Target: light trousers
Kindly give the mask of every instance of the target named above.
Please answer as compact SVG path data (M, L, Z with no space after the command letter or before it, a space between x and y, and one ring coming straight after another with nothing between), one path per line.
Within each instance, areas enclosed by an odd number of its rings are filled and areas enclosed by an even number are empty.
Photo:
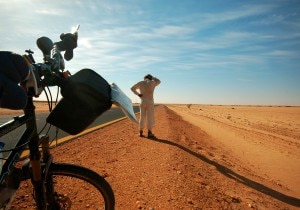
M150 102L150 101L146 103L141 103L140 106L140 116L139 125L139 129L142 130L145 128L145 122L147 122L147 129L151 131L154 125L154 102Z

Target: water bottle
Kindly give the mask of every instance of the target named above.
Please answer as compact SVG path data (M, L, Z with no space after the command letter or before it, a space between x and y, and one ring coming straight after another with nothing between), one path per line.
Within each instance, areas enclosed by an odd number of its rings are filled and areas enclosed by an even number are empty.
M5 144L4 142L0 142L0 174L2 173L3 159L3 152L2 154L1 150L4 148Z

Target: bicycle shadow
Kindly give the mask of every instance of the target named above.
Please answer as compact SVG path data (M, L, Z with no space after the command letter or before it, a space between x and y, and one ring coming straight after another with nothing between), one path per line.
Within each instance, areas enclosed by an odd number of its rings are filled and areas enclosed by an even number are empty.
M277 191L270 188L262 184L245 177L222 165L212 160L208 159L208 158L189 149L177 143L162 139L156 138L152 138L147 140L150 140L155 141L177 147L178 148L190 154L203 161L216 167L219 172L232 179L236 180L236 181L254 189L260 192L270 196L285 203L298 207L300 207L300 199L295 197L289 196Z

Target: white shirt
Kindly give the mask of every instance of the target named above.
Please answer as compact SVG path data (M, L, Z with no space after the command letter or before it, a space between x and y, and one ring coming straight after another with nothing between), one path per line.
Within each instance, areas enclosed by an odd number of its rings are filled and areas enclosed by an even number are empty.
M131 89L133 93L137 95L142 94L141 101L141 103L146 102L152 102L154 101L153 96L154 91L155 87L161 83L161 81L157 78L153 77L153 80L149 80L147 77L145 80L139 82L134 85L133 85ZM137 92L137 89L139 89L139 92Z

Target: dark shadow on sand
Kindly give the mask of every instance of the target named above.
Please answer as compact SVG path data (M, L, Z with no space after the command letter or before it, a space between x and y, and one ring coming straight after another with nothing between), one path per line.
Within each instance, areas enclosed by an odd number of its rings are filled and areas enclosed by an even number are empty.
M274 190L262 184L255 181L249 179L241 175L222 165L214 161L183 146L174 142L167 140L155 138L152 138L148 140L151 140L156 141L161 143L168 144L172 146L174 146L192 155L203 161L216 167L218 171L226 176L239 182L260 192L270 196L285 203L298 207L300 207L300 199L290 196L284 194Z

